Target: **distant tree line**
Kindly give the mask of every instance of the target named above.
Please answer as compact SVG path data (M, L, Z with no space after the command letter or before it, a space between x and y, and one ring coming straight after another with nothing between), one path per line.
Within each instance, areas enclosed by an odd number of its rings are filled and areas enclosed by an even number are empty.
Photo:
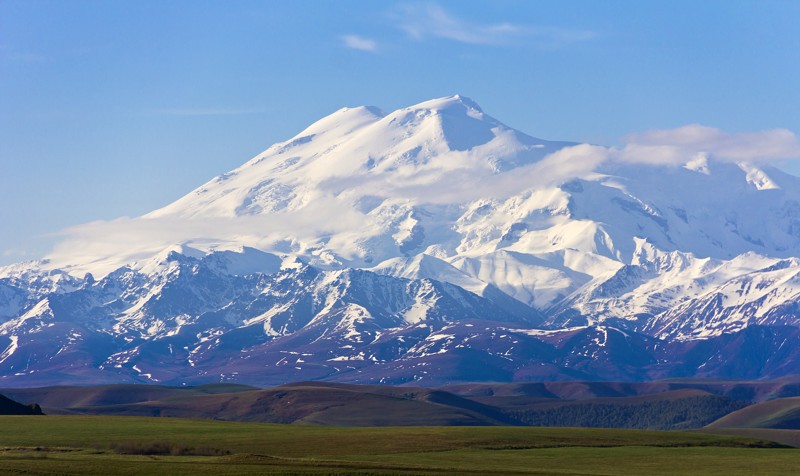
M688 397L670 400L656 400L639 402L609 403L572 401L553 407L518 410L507 410L507 415L522 424L530 426L560 426L651 429L665 430L700 428L727 414L745 407L748 403L719 396L710 395Z

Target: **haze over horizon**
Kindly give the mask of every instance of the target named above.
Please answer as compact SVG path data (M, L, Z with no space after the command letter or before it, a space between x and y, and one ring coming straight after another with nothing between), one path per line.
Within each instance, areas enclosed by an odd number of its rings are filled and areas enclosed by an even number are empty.
M4 1L0 6L0 199L7 204L0 213L0 265L41 257L51 248L58 230L86 222L136 216L164 206L213 177L236 167L274 143L288 139L313 122L345 106L374 105L387 111L458 93L471 97L489 114L526 133L549 140L566 140L624 147L631 144L683 145L733 160L767 161L799 175L800 94L795 85L800 83L800 4L789 2L687 2L641 3L551 2L531 4L523 2L351 2L346 9L327 3L300 4L149 2L129 4Z

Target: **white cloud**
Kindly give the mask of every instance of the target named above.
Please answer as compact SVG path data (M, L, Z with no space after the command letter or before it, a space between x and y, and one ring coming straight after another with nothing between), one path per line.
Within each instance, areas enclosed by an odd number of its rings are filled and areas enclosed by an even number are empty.
M421 203L443 204L464 203L485 197L503 198L533 188L542 188L556 185L575 178L585 177L593 173L597 166L609 157L609 150L605 147L581 144L560 149L538 161L516 168L509 172L497 173L480 153L454 152L438 156L436 160L424 165L402 166L392 172L390 179L381 174L356 175L347 177L337 177L325 180L317 186L327 194L335 196L347 190L358 190L358 194L378 196Z
M577 30L546 26L521 25L507 22L490 24L483 24L466 21L452 14L439 5L431 3L405 5L398 9L395 16L398 21L398 27L403 30L414 40L423 40L429 38L441 38L469 44L486 45L505 45L521 43L532 43L540 47L557 47L567 44L589 40L596 36L594 32L586 30Z
M667 163L676 164L684 163L700 154L707 155L714 159L723 161L761 163L800 158L800 139L793 133L785 129L776 129L752 132L728 133L715 128L696 124L692 124L673 129L652 130L626 136L626 146L615 154L617 159L626 162Z
M652 130L630 135L622 147L607 147L585 144L566 147L526 165L501 173L489 165L485 151L480 146L466 151L450 151L423 165L402 165L386 174L367 172L331 177L312 184L306 191L307 199L301 208L251 216L190 218L170 216L154 218L125 218L108 222L96 222L70 228L61 234L62 240L49 257L57 267L81 262L85 267L80 269L107 272L133 260L146 258L176 243L186 244L199 249L240 244L282 252L303 252L315 249L335 249L342 256L355 256L359 251L354 237L375 236L381 232L379 221L351 206L352 197L375 196L405 202L440 204L467 203L476 199L491 197L500 199L532 189L551 187L578 178L588 179L613 163L634 163L658 166L681 166L699 158L719 161L761 163L800 158L800 141L796 135L784 129L752 132L727 133L715 128L698 125L690 125L668 130Z
M346 47L349 48L363 51L372 52L377 51L377 43L373 40L369 39L356 35L344 35L340 37Z
M202 250L234 248L242 244L265 250L279 250L286 241L301 243L305 246L324 247L327 237L355 230L369 230L373 225L362 213L343 207L331 196L323 196L304 207L302 213L288 212L276 212L266 215L190 218L173 216L150 218L140 217L134 218L124 217L109 221L96 221L71 227L61 231L57 236L61 239L47 256L53 266L69 270L78 276L90 271L99 277L133 261L147 259L164 249L177 244L188 245Z

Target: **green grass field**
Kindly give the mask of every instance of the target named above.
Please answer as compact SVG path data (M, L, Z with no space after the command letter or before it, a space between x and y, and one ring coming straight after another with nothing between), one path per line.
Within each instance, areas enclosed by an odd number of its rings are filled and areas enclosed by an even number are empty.
M725 474L792 474L800 465L800 449L772 448L763 440L696 433L601 429L514 427L432 427L354 428L249 423L161 418L72 416L20 417L0 416L0 474L170 474L398 474L578 474L593 475L616 474ZM121 448L147 448L154 443L164 444L188 456L120 454ZM192 454L216 454L220 456L197 456Z

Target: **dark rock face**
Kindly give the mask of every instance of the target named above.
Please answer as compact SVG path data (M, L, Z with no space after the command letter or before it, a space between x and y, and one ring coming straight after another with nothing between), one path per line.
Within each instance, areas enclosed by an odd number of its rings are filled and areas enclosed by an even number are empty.
M28 405L24 405L8 398L0 394L0 415L43 415L41 407L35 403Z
M359 270L326 273L306 266L270 275L229 276L204 266L202 261L182 257L175 268L163 277L145 276L124 268L95 283L70 292L45 296L39 304L39 312L15 323L15 339L6 338L6 355L0 366L6 387L74 382L148 381L174 384L223 380L268 385L300 380L323 379L349 382L398 384L412 382L429 385L461 381L513 381L577 379L626 380L692 376L753 378L776 377L796 372L800 352L787 343L798 337L798 328L752 326L736 333L699 341L667 341L636 332L605 326L585 326L556 330L535 330L529 316L514 315L486 299L452 285L429 280L406 280ZM122 303L138 300L137 313L131 313ZM146 292L158 283L158 292Z
M703 339L679 340L658 336L629 322L590 324L574 316L575 327L540 329L542 318L537 311L521 304L508 306L508 296L498 291L482 297L451 284L428 279L404 279L356 269L324 271L302 264L270 274L231 275L214 255L197 259L172 252L159 270L144 273L125 266L99 280L87 280L35 296L21 291L19 316L4 321L0 338L0 385L7 387L138 382L178 385L220 381L273 385L302 380L324 380L357 383L440 385L454 382L485 381L604 380L640 381L676 377L759 379L795 374L800 370L800 350L792 344L800 337L800 328L783 325L752 325L741 330Z

